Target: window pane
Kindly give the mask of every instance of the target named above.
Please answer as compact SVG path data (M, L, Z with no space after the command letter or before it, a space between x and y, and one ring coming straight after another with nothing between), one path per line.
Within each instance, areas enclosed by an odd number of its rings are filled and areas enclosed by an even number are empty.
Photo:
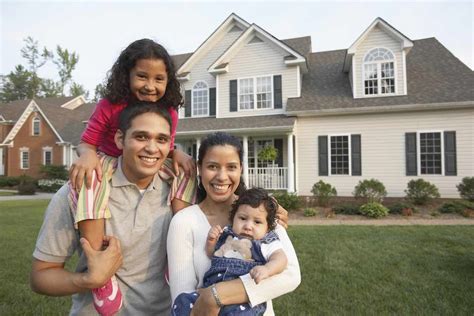
M246 79L240 79L239 82L239 108L243 110L248 109L253 109L254 107L254 99L253 82L253 78L248 78Z
M331 136L330 150L331 154L331 174L349 174L349 141L348 136Z
M201 82L196 83L193 88L192 95L192 115L195 116L207 116L208 114L208 88L207 84L201 81Z
M441 133L420 133L420 160L421 174L442 174L442 162L441 139Z

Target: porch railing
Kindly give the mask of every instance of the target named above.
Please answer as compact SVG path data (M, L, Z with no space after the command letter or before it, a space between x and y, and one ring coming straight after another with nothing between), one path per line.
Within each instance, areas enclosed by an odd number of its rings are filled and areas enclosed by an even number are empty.
M260 187L266 189L278 190L279 189L288 189L287 178L287 167L267 167L265 168L249 168L249 187Z

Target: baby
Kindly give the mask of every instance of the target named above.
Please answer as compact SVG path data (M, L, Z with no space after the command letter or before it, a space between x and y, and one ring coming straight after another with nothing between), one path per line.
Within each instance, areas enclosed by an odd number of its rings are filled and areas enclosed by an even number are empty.
M211 260L211 266L204 276L203 284L205 288L222 281L232 280L248 273L258 283L271 276L282 272L287 267L287 259L277 235L273 230L276 225L275 217L278 205L274 199L267 194L265 190L258 188L253 188L242 193L233 205L230 215L231 227L227 226L222 229L218 224L210 229L206 243L206 251ZM222 307L218 315L262 315L266 309L266 302L252 307L248 304L228 305ZM176 298L172 308L172 314L181 316L190 314L192 306L198 297L197 292L183 293Z

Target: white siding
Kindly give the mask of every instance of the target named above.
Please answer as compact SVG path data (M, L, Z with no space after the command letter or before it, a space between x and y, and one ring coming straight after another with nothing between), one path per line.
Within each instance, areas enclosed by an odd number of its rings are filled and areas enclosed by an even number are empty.
M363 85L364 87L363 74L363 60L367 52L374 48L382 47L390 50L394 54L395 58L396 86L396 94L403 95L405 88L404 75L403 71L404 71L401 45L400 42L391 37L378 27L375 27L359 45L355 54L354 54L352 62L355 63L355 78L356 85L354 90L356 94L354 96L358 98L371 96L364 96Z
M219 75L218 100L217 99L219 117L246 116L274 114L285 112L288 97L295 97L298 95L297 86L297 67L293 66L289 67L284 64L284 57L287 55L281 49L270 43L264 42L260 43L247 44L241 48L232 58L229 64L229 72L224 74ZM264 110L243 111L229 112L229 81L235 79L258 76L264 75L282 75L282 89L283 109L273 110L274 109Z
M240 36L242 32L231 32L224 35L217 43L208 50L204 57L197 61L191 69L191 75L190 73L191 80L184 83L184 90L191 90L195 83L199 81L204 81L208 84L209 88L216 87L216 82L215 77L208 72L209 66L214 63L235 40Z
M298 195L311 195L310 190L315 182L322 180L335 186L340 196L351 196L355 185L361 180L375 178L383 182L390 196L399 197L405 195L404 191L408 182L412 179L422 178L436 185L442 197L451 198L459 197L456 187L463 177L474 175L474 165L473 161L474 153L474 109L424 112L374 114L310 118L299 118L297 130L297 165ZM405 175L405 133L419 131L433 130L456 131L457 161L457 176L426 175L415 177ZM318 146L317 141L318 135L339 134L361 134L362 170L362 176L318 176Z

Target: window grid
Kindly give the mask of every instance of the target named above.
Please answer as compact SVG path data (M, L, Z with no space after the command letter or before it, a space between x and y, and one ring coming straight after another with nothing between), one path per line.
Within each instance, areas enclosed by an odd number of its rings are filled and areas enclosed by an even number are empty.
M52 152L49 150L45 150L44 153L44 165L51 165L52 163Z
M33 123L32 121L33 125L33 136L39 136L40 134L40 119L38 117L34 117L36 118L33 118Z
M271 75L266 77L257 77L256 80L257 86L256 88L257 92L256 96L257 100L257 107L258 109L267 108L271 108L272 106L272 79Z
M349 136L331 136L331 140L330 144L331 146L330 150L331 154L331 174L336 175L349 175Z
M254 107L254 87L253 78L248 78L246 79L240 79L239 82L239 105L241 110L253 109Z
M377 64L366 64L365 66L364 64L365 72L364 70L365 78L364 82L365 86L365 94L367 95L378 94L378 87L377 68Z
M273 146L273 140L267 139L263 140L257 140L256 148L256 152L258 153L264 148L268 146ZM259 160L257 155L257 167L262 168L272 166L273 161L267 160Z
M364 59L364 95L391 94L395 93L395 82L394 55L388 50L384 48L375 48L368 53Z
M21 153L20 169L29 169L29 151L27 150L22 150Z
M248 143L248 167L251 168L255 168L255 161L256 159L255 154L254 141L253 140L249 140Z
M392 62L388 62L386 63L382 63L381 66L381 93L384 94L391 93L395 93L395 84L394 67L394 63Z
M420 133L420 174L442 174L442 154L441 137L441 133L437 132L431 133Z
M207 116L208 114L208 103L209 99L208 94L208 85L203 82L197 82L194 86L192 92L192 115L195 116Z

